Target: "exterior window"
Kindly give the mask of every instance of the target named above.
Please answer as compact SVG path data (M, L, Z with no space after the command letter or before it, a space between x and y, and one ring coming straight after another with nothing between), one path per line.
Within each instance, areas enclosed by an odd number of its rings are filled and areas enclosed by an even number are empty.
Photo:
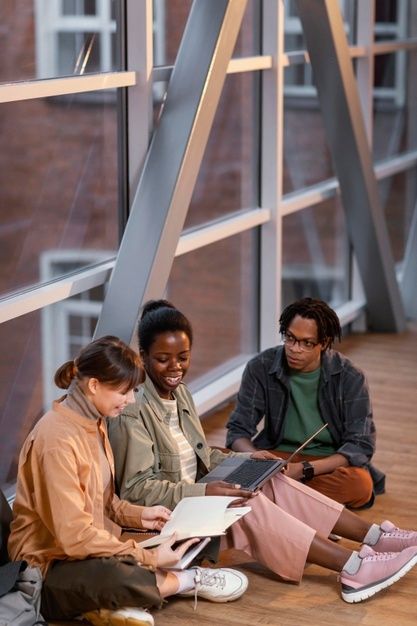
M116 27L115 12L115 2L111 0L36 0L35 7L37 64L37 76L41 78L110 71L118 69L118 64L115 42Z
M93 289L44 308L41 312L42 339L43 401L46 410L57 396L57 390L53 383L54 373L60 365L74 357L80 350L92 340L95 328L101 309L105 293L104 285ZM75 272L87 265L91 265L106 260L110 253L95 251L87 251L80 254L78 250L48 251L43 254L41 261L42 277L45 282L52 280L64 274Z

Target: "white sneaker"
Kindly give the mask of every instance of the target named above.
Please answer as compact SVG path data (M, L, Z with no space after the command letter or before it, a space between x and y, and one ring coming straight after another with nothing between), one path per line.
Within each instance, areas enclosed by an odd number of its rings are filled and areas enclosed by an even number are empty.
M180 593L181 596L194 596L196 600L198 596L213 602L227 602L236 600L245 592L248 586L248 580L246 576L237 570L226 568L221 568L217 569L194 567L195 573L195 589Z
M154 620L151 614L144 609L130 607L115 610L101 609L85 613L82 617L90 622L95 626L154 626Z

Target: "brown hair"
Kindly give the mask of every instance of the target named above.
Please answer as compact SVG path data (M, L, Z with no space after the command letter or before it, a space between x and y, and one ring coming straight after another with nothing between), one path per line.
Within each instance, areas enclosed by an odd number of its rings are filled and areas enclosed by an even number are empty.
M100 382L115 387L125 386L126 392L134 388L143 381L143 372L141 360L138 354L125 343L117 337L108 335L93 341L81 350L77 358L62 365L55 373L54 382L59 388L67 389L74 378L95 378Z

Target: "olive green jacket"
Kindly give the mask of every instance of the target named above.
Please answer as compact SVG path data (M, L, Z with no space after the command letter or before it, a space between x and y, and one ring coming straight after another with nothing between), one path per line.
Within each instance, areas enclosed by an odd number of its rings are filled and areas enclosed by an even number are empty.
M167 412L151 381L149 376L136 394L136 404L129 405L120 417L108 419L109 436L114 453L116 484L121 497L133 503L149 506L160 504L172 509L184 497L205 495L206 486L204 483L187 483L181 479L180 457L170 432ZM232 452L227 454L208 446L191 394L184 384L180 384L174 394L177 401L179 421L184 434L197 456L197 480L203 476L228 456L237 454Z

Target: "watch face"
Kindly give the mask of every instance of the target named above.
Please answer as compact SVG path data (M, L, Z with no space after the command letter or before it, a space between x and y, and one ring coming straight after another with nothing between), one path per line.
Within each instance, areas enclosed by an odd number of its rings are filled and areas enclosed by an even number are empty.
M311 480L314 476L314 468L309 462L305 461L304 463L303 461L303 474L304 480Z

